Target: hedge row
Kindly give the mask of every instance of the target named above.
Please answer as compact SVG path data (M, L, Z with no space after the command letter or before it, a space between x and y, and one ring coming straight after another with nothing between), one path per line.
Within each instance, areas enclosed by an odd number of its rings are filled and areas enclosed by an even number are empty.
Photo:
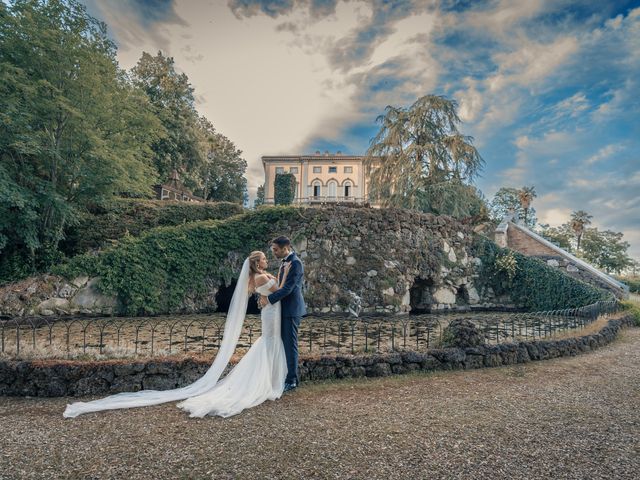
M109 241L117 240L128 235L139 236L143 231L162 226L173 226L196 221L224 219L243 212L243 207L239 204L227 202L206 203L132 199L115 199L100 205L92 207L90 211L82 215L78 220L78 224L69 228L60 248L68 256L72 256L109 245Z

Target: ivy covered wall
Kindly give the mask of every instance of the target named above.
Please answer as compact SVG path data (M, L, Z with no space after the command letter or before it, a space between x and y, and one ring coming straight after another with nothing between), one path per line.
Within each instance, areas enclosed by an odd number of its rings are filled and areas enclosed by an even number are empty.
M202 221L152 229L136 237L124 237L114 246L98 254L83 254L54 269L48 288L26 284L0 291L0 301L6 315L21 310L27 314L42 301L48 310L64 303L67 310L78 290L93 288L114 301L105 303L113 312L131 315L208 311L216 309L216 297L222 285L231 286L248 252L259 249L268 252L269 239L282 234L290 236L305 265L305 299L311 312L346 312L357 305L365 312L398 312L490 308L517 308L543 310L585 305L607 296L599 290L562 274L541 262L500 248L488 240L473 233L472 227L449 217L398 209L374 209L359 207L298 208L289 206L264 207L222 220ZM269 254L271 271L277 270L277 261Z

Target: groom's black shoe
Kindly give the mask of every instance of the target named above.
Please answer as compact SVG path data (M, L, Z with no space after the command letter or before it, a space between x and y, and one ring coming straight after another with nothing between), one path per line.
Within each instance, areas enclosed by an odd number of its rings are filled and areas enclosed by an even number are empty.
M284 388L284 392L287 392L297 388L298 385L295 383L285 383Z

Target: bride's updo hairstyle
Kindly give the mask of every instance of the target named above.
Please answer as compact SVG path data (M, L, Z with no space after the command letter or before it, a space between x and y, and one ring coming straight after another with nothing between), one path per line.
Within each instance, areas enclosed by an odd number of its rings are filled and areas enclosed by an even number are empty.
M249 285L250 291L255 291L255 275L262 273L259 267L259 263L264 254L262 251L252 251L248 257L249 261Z
M253 275L261 273L260 269L258 265L261 259L264 255L265 254L261 251L254 251L249 255L249 259L250 265L249 264L250 271L250 275Z

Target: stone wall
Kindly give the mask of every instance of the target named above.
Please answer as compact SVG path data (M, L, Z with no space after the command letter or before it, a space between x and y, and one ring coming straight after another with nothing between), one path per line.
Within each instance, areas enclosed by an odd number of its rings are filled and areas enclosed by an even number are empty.
M544 261L547 265L561 270L566 274L572 277L613 293L618 297L623 296L621 290L612 287L611 284L604 282L604 281L568 259L557 255L540 255L536 257Z
M489 304L494 298L481 299L473 282L475 266L479 260L471 257L470 248L473 240L471 227L448 217L394 209L345 208L306 209L304 221L291 221L289 235L296 240L295 245L305 265L306 277L305 299L312 312L347 312L354 298L358 298L363 312L404 312L419 310L432 311Z
M273 236L284 234L290 236L305 266L305 299L311 312L347 312L360 307L362 312L398 312L501 307L514 307L509 297L495 297L489 289L481 297L474 283L475 270L481 260L472 257L470 247L473 241L472 227L448 217L397 209L374 209L359 207L300 208L300 215L294 215L284 230L274 231ZM119 314L118 299L100 294L98 278L82 277L68 280L52 275L44 275L0 288L0 315L13 316L83 314ZM215 311L221 292L231 293L232 288L225 288L222 279L212 278L206 281L206 294L186 298L177 313ZM274 273L278 267L277 260L272 260L270 268ZM241 259L243 255L230 251L230 256Z
M560 340L522 342L496 345L484 345L467 348L452 348L432 350L423 353L409 351L370 355L349 355L315 358L300 358L301 381L351 377L374 377L418 371L473 369L515 364L566 356L572 356L598 348L613 341L622 327L635 325L631 315L615 320L611 320L596 334ZM188 359L179 361L163 360L153 360L132 362L112 361L85 363L61 361L0 361L0 395L48 397L98 395L145 389L156 389L163 390L185 386L200 378L210 366L210 361Z

